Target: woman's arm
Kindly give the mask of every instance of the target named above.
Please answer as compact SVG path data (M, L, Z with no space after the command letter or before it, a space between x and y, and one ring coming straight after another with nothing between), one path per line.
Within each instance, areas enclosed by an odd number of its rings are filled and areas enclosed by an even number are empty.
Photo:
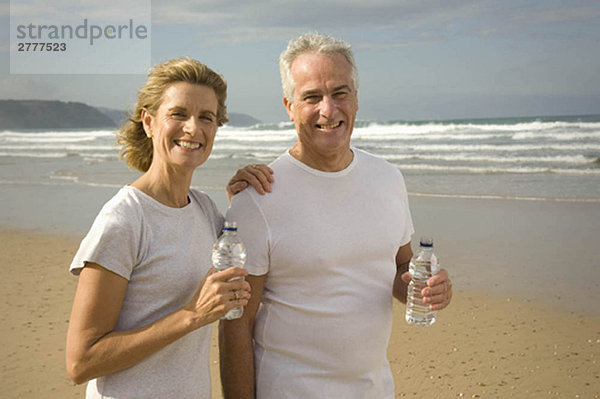
M114 331L127 289L128 280L94 263L86 263L80 274L67 336L66 355L67 370L71 379L77 384L134 366L150 355L192 331L218 319L234 307L246 305L250 296L248 283L242 280L228 281L232 278L247 275L246 271L239 268L232 268L213 274L211 270L190 302L182 308L150 324L137 329L122 331Z

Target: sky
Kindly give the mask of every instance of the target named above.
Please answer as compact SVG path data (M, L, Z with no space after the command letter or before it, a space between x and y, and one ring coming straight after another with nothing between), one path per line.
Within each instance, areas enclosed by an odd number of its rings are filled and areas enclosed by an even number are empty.
M359 71L359 120L431 120L501 117L600 114L600 2L596 0L542 1L506 0L502 1L480 0L285 0L153 0L151 4L151 65L182 56L188 56L199 60L225 76L229 84L228 111L249 114L264 122L288 121L282 102L278 58L290 39L308 31L318 31L346 41L352 45ZM144 67L137 74L32 74L26 75L10 74L10 0L0 0L0 99L41 99L85 102L90 105L119 109L131 108L137 90L145 80ZM91 0L52 0L52 4L64 13L87 4L102 4ZM97 10L86 13L91 20ZM27 0L46 3L50 0ZM21 2L13 0L13 7Z

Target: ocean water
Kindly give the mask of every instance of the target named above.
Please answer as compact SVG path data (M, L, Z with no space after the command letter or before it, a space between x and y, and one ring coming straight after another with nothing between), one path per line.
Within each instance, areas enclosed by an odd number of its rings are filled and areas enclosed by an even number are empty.
M402 121L357 121L353 135L353 146L383 157L404 173L409 194L416 195L480 198L515 198L519 199L600 202L600 116L586 116L406 122ZM114 130L66 130L62 131L0 131L0 185L18 185L29 184L119 187L134 180L140 173L128 170L124 162L119 160ZM221 190L239 167L251 163L268 163L294 144L296 136L292 123L262 124L244 128L224 127L219 129L211 158L196 172L192 186L206 190Z

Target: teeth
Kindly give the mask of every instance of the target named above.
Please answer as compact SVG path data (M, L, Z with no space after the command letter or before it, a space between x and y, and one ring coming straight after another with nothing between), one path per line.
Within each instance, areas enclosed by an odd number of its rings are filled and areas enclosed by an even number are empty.
M340 125L339 121L338 123L335 123L327 125L319 125L321 129L332 129Z
M200 147L200 144L198 143L194 143L185 141L181 141L177 143L179 144L178 145L184 148L191 149L196 149Z

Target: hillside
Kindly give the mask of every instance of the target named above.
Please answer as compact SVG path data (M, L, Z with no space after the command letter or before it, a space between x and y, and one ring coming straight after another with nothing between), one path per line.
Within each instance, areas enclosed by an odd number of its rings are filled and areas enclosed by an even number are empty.
M227 125L239 127L251 126L257 124L262 122L249 115L240 113L235 113L231 112L228 113L229 121Z
M41 100L0 100L0 130L19 129L60 129L83 128L102 128L115 127L116 125L111 119L96 109L85 104L77 102L47 101Z

